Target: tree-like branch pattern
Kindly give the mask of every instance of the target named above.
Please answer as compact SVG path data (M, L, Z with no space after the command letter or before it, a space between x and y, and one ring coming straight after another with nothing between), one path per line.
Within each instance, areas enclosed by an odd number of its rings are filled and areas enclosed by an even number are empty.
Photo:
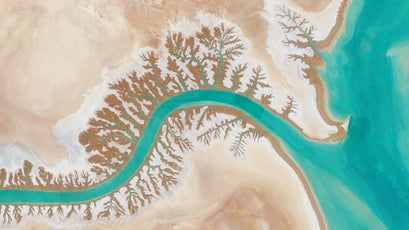
M325 61L321 52L318 48L314 36L316 29L309 21L294 11L284 6L281 6L276 8L276 15L279 20L279 24L285 35L285 38L283 42L284 46L285 46L296 50L288 55L288 58L298 65L303 71L302 75L312 83L317 82L318 74L316 67Z
M222 23L213 27L203 27L194 34L185 35L180 32L170 32L166 38L164 50L160 52L150 50L140 55L141 69L132 70L125 76L109 84L109 92L104 99L104 103L89 120L87 128L81 132L78 139L88 156L89 169L83 170L73 170L64 174L56 174L42 166L34 166L30 161L24 161L23 167L13 172L0 167L0 189L27 189L65 191L88 188L108 180L122 169L134 154L140 139L155 109L164 101L183 92L199 89L204 90L225 90L237 93L269 106L274 97L271 93L271 86L262 66L254 66L243 61L246 47L236 27ZM64 218L79 216L86 220L92 220L96 218L111 218L139 213L141 209L160 197L164 192L169 191L177 184L185 167L187 154L195 149L193 143L210 144L213 139L232 139L231 150L234 156L241 158L245 155L246 141L250 139L257 140L266 134L255 126L249 116L218 106L197 106L178 110L169 115L162 125L157 136L143 163L130 179L119 188L96 200L84 203L35 205L21 204L0 204L0 217L5 224L20 222L24 216L31 215L60 216ZM291 105L287 105L281 112L287 114L294 111ZM193 132L201 134L197 136L187 135Z

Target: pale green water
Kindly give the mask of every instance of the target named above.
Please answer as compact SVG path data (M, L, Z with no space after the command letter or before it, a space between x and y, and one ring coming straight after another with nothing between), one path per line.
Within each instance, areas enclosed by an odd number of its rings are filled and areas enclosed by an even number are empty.
M370 1L354 0L347 15L346 33L338 42L333 52L326 54L327 66L322 72L329 89L330 109L341 119L351 116L348 134L345 141L334 144L317 143L304 138L292 127L251 100L228 92L212 91L194 91L172 98L160 106L145 131L135 155L124 169L111 180L94 188L73 192L65 192L6 190L0 191L0 203L63 203L87 201L108 193L119 186L129 178L142 162L153 141L161 122L168 113L181 106L195 104L221 103L241 109L248 113L273 133L282 139L291 154L306 174L322 207L330 229L409 229L409 179L408 170L409 160L408 117L409 113L408 72L409 43L409 4L406 0Z

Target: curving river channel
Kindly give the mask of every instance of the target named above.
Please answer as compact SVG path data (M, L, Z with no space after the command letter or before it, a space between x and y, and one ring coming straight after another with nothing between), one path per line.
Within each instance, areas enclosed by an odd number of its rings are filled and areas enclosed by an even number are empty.
M304 137L293 127L257 103L247 98L230 92L209 90L187 92L169 99L160 105L149 122L134 155L123 169L107 182L86 190L65 192L18 190L0 190L0 203L66 203L88 201L107 194L118 187L134 174L143 161L163 121L169 113L178 108L196 105L220 104L238 109L248 114L268 130L281 139L288 151L305 173L322 208L329 229L409 229L409 139L409 16L409 4L408 0L364 1L355 0L351 3L346 18L346 30L344 35L339 39L332 52L324 55L328 65L321 72L329 93L329 107L337 118L344 119L350 116L350 121L347 137L344 141L330 144L312 141Z
M135 172L142 164L153 143L162 124L169 114L179 108L201 105L221 105L233 107L246 113L262 125L269 131L277 135L282 137L290 143L296 146L303 142L300 146L308 147L310 143L293 127L255 101L241 95L226 91L214 90L196 90L194 91L184 92L165 101L158 106L148 123L141 137L135 152L127 164L115 175L107 181L88 189L73 191L51 191L29 190L19 190L15 189L5 190L0 190L0 203L18 204L25 203L37 204L56 203L74 203L88 201L101 197L115 190L125 183Z

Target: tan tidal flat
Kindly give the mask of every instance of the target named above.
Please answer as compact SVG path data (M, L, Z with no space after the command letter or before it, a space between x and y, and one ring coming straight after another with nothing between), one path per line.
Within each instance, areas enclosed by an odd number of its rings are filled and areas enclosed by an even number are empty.
M326 109L326 90L316 69L324 64L319 50L331 49L333 41L342 30L343 16L348 0L204 1L80 1L17 1L5 0L0 3L0 133L0 189L28 190L75 191L102 185L116 177L133 157L149 121L160 104L183 93L198 90L226 91L243 96L261 105L270 113L292 125L305 137L320 141L337 141L345 136L347 121L336 121ZM0 214L4 227L20 229L267 229L326 229L325 219L305 176L270 131L233 107L216 104L199 104L193 108L176 108L159 127L146 155L132 174L110 192L86 201L44 203L40 202L0 203Z
M307 229L318 229L318 223L303 186L292 170L278 156L267 141L263 141L259 144L251 144L248 149L250 154L246 160L233 159L222 143L215 143L201 151L195 152L189 159L189 170L183 183L180 188L176 189L170 197L156 202L139 216L100 225L90 225L83 229L112 229L133 229L137 226L143 226L143 229ZM32 222L28 220L24 225L40 224L47 221ZM28 227L23 229L32 229Z

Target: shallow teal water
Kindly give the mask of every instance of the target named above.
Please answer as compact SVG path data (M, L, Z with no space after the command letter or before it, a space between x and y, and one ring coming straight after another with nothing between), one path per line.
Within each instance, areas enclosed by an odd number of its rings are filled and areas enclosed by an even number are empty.
M320 176L315 174L313 167L302 165L303 169L308 172L323 208L329 225L333 229L378 229L385 227L377 224L372 227L367 227L380 220L388 229L409 229L409 176L408 171L409 145L409 131L408 120L409 116L408 69L409 65L408 54L409 34L409 2L405 0L372 1L368 0L362 1L354 0L347 15L346 28L346 33L337 43L336 47L327 57L327 65L323 73L323 77L329 88L330 96L330 109L340 118L351 117L347 138L339 147L340 152L334 151L329 152L330 156L341 154L344 159L342 163L332 160L325 162L333 167L326 171L340 182L370 209L371 215L362 216L350 215L347 210L354 209L365 209L361 206L356 208L352 200L347 200L349 196L328 188L327 184L320 182ZM318 158L310 161L321 169ZM340 198L346 201L334 200Z
M351 118L346 140L335 144L325 144L307 140L295 129L253 101L233 93L216 91L197 91L189 92L170 99L160 106L146 128L134 157L124 169L112 179L105 183L87 190L67 192L7 190L0 190L0 203L66 203L88 201L104 195L118 187L130 177L142 162L152 143L162 121L168 113L179 107L193 105L219 103L235 107L247 112L284 142L290 153L306 174L321 205L327 222L330 229L409 229L409 121L409 60L409 4L406 0L370 1L354 0L348 10L345 35L340 38L332 52L325 55L328 66L321 73L328 86L330 109L340 119Z
M173 111L179 108L198 105L221 104L239 109L249 114L255 120L266 127L265 128L279 136L284 137L294 143L308 147L311 143L300 134L295 128L288 124L259 104L246 97L233 93L225 91L207 90L197 90L183 93L173 97L162 103L155 111L151 119L147 125L134 155L123 169L108 181L88 189L76 191L46 191L24 190L0 190L0 203L18 204L21 203L30 203L34 204L39 203L69 203L89 201L105 195L119 187L130 178L143 162L147 153L148 153L160 127L165 118ZM317 146L322 145L317 143Z

